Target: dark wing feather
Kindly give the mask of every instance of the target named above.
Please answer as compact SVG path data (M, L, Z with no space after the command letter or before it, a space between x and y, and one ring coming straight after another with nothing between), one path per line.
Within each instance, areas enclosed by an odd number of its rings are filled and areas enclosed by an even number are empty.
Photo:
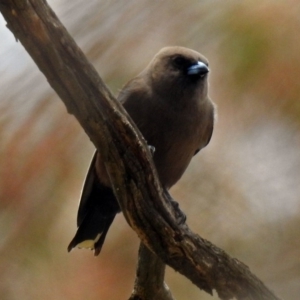
M211 139L213 133L214 125L215 114L214 109L215 109L213 105L212 108L210 115L210 119L207 126L206 133L206 141L203 146L195 151L194 155L196 155L200 150L208 145Z
M80 199L78 212L77 217L77 226L79 227L82 222L88 211L89 205L89 201L88 201L93 189L94 184L96 179L95 165L97 153L97 152L96 150L92 158L88 171L84 182Z
M71 251L74 247L94 249L95 256L99 254L110 226L112 223L116 214L121 211L111 188L104 186L97 177L95 165L97 156L97 150L92 159L83 188L78 211L77 220L78 229L74 237L68 247L68 251Z

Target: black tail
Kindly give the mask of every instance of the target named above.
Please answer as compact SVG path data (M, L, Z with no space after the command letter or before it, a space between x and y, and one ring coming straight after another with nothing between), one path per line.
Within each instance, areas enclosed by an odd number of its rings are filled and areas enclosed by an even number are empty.
M83 248L87 248L93 250L95 256L99 255L103 245L107 233L114 219L117 212L113 214L107 215L103 215L103 212L96 208L92 208L83 220L82 224L79 227L74 237L70 243L68 247L69 253L74 247Z
M84 185L80 201L77 219L77 224L78 228L74 237L68 247L68 251L70 251L75 247L93 249L95 256L99 254L103 245L107 233L117 213L120 212L120 208L111 188L105 186L100 183L95 171L95 167L96 153L92 160Z

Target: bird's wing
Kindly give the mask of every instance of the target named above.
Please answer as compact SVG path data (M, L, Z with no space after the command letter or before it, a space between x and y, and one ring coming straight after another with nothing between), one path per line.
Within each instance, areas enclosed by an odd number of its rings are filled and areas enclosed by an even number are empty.
M97 151L96 150L92 158L88 171L84 182L80 199L78 212L77 217L77 227L78 225L79 227L88 211L89 204L88 201L92 192L95 182L95 180L97 180L96 176L95 167L95 163L97 155Z
M95 167L97 156L97 150L92 159L84 184L81 196L77 218L78 229L74 237L68 247L68 251L71 251L74 247L94 249L95 255L99 255L107 233L113 221L115 216L120 210L118 203L114 196L112 189L103 185L99 180L96 173L96 167Z
M207 130L207 141L205 146L207 146L209 143L211 139L214 127L214 111L212 111L211 121L209 122Z
M211 112L210 117L210 121L208 123L206 131L206 139L204 139L204 144L199 148L195 151L194 155L196 155L200 150L208 145L211 139L214 127L215 115L214 108L213 106Z
M151 92L148 85L146 83L144 78L139 76L133 79L126 84L118 96L118 99L122 104L126 110L129 116L135 123L141 133L146 140L147 144L151 143L152 139L151 137L156 134L157 128L157 124L153 121L155 113L153 105L151 99Z

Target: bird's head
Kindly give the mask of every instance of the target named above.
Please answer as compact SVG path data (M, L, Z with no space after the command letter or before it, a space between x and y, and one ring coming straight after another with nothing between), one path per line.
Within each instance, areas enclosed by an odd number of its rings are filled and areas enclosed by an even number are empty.
M160 94L167 93L172 97L177 96L182 97L183 95L201 97L207 96L207 78L209 70L207 59L199 53L190 49L182 47L167 47L160 50L150 63L148 67L153 88Z

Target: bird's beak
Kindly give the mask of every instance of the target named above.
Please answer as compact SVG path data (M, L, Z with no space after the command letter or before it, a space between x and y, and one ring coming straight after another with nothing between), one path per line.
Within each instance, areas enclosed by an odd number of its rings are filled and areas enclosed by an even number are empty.
M209 69L207 65L202 62L198 61L197 63L192 65L189 68L188 66L187 73L189 75L204 75L208 73L209 71Z

